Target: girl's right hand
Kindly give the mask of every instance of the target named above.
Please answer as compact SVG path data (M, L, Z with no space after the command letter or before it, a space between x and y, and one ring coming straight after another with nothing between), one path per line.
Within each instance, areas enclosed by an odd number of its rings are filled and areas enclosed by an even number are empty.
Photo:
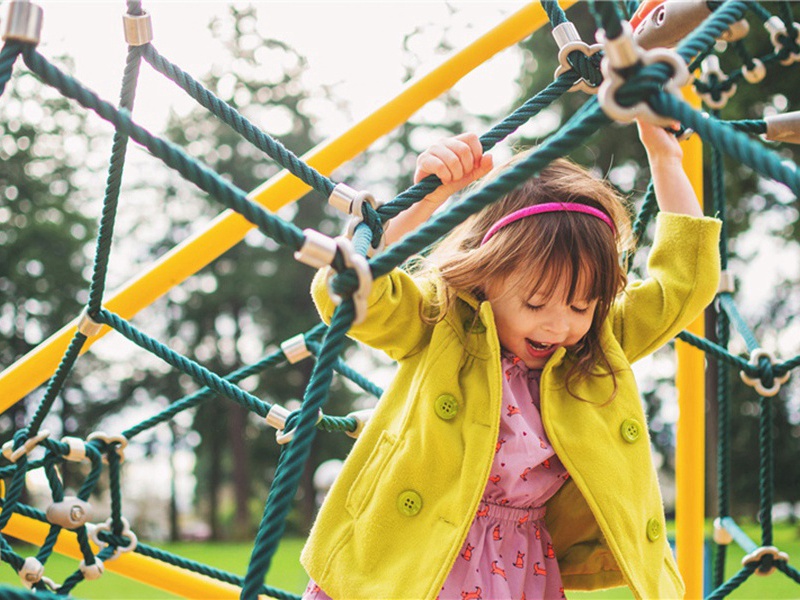
M483 153L482 146L478 137L475 133L465 133L449 138L445 138L433 145L418 156L414 178L415 183L432 174L437 175L442 182L441 186L421 201L431 203L437 207L452 195L489 172L493 165L491 155Z

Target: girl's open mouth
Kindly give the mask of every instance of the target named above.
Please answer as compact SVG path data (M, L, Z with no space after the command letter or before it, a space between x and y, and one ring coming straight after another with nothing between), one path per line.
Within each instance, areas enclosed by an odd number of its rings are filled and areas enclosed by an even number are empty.
M533 357L540 358L546 357L553 353L557 349L558 345L554 344L541 342L537 342L526 338L526 342L528 351Z

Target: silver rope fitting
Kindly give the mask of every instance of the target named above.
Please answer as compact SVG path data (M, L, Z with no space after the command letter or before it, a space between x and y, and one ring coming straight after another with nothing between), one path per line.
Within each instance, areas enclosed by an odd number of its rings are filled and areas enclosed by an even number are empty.
M303 334L299 334L280 343L280 348L285 355L289 363L294 364L312 355L308 349Z
M565 22L553 28L552 34L559 48L558 57L559 65L554 74L554 78L557 79L563 74L573 69L568 60L568 55L574 51L578 51L588 58L593 55L602 50L602 45L598 43L590 45L582 41L578 32L575 26L572 22ZM569 92L582 91L589 94L596 94L598 90L598 86L594 86L589 82L581 77L570 88Z
M128 443L128 439L122 435L109 435L102 431L92 432L87 438L87 441L99 440L108 446L113 448L119 457L121 464L125 459L124 451ZM108 460L104 453L103 462L107 463Z
M740 371L740 377L744 383L754 388L760 396L767 397L774 397L780 390L781 386L789 380L791 372L787 371L782 377L774 377L773 385L766 389L760 378L753 378L747 375L744 371ZM773 366L777 363L773 353L763 348L757 348L750 354L749 364L755 368L759 368L759 362L761 358L767 358Z
M294 258L298 261L318 269L330 265L333 261L336 253L337 247L335 240L313 229L304 229L303 232L305 239L302 247L294 253Z
M3 456L11 462L15 463L23 456L28 454L38 445L43 441L48 438L50 434L48 430L43 429L36 435L28 439L18 448L14 450L14 441L10 440L3 444L2 449Z
M675 46L709 16L713 13L709 8L707 0L665 0L646 14L639 15L641 9L636 11L630 20L637 25L633 33L635 40L641 48L648 49L659 47L665 47L670 48ZM639 6L646 9L647 5L643 4Z
M604 80L599 89L598 100L605 113L611 118L622 123L629 123L638 118L662 127L672 127L674 120L654 112L645 101L626 107L621 106L616 100L616 93L625 81L620 71L641 62L644 66L659 62L665 62L672 70L672 76L664 83L664 92L680 97L680 88L690 81L691 77L685 62L676 52L665 48L657 48L646 50L639 48L633 40L631 27L628 22L622 21L622 34L615 39L603 41L605 55L601 64ZM601 29L597 34L600 41L606 37Z
M764 24L770 36L771 42L776 53L781 52L784 48L784 44L781 40L780 37L788 38L788 32L785 24L781 18L777 16L771 16ZM800 53L796 52L792 52L785 58L780 60L780 64L787 66L800 61ZM800 47L800 24L795 22L793 25L795 32L795 44Z
M731 294L735 292L735 279L734 274L727 270L722 270L720 273L719 285L718 286L717 294L726 293Z
M292 441L296 428L286 432L285 429L286 422L292 412L281 405L273 404L268 413L266 419L267 424L276 429L276 440L279 445L284 445ZM317 424L322 420L323 414L320 409Z
M352 438L357 439L373 415L375 409L363 409L365 410L354 411L348 414L346 418L353 418L357 423L355 431L345 431L346 435Z
M2 37L2 41L14 41L36 45L40 42L43 19L43 9L39 6L31 3L27 0L14 0L9 3Z
M721 518L718 517L714 519L713 526L713 541L718 545L728 545L732 543L734 538L730 532L723 526Z
M90 517L92 507L89 503L74 496L65 496L62 501L52 503L48 508L46 512L46 518L48 522L66 529L76 529L86 524Z
M79 569L85 579L90 581L99 579L104 574L104 566L103 561L96 557L93 565L86 565L85 560L80 561L79 565Z
M699 80L705 84L710 85L711 76L715 76L720 85L730 78L722 72L718 56L713 54L706 57L701 64L701 73ZM708 106L713 109L723 109L727 104L729 99L734 95L737 90L736 84L732 84L727 90L718 90L720 95L719 99L714 99L711 92L707 92L699 95Z
M150 43L153 39L153 31L151 15L145 12L141 15L133 15L127 14L123 15L123 23L125 39L126 43L130 46L141 46Z
M30 589L37 583L43 579L44 571L44 566L36 557L27 557L24 562L22 567L18 572L23 584L26 588Z
M87 458L86 451L86 444L82 439L70 436L66 436L61 438L60 442L67 445L69 448L69 452L63 456L64 459L73 462L81 462Z
M766 67L762 61L756 58L751 59L753 67L748 69L747 65L742 65L741 70L743 77L748 83L755 84L761 82L766 76Z
M747 20L742 19L733 23L720 35L719 40L730 43L735 42L745 38L749 34L750 26Z
M124 553L134 552L138 544L138 539L131 529L129 523L125 517L119 517L123 528L119 536L129 538L129 544L126 546L117 546L112 556L106 559L106 562L114 560ZM102 532L112 533L113 518L110 518L101 524L94 524L90 523L86 525L86 529L89 538L101 551L111 544L100 539L99 534Z
M787 143L800 144L800 111L794 111L775 115L769 115L764 118L767 130L765 136L767 140Z
M95 321L89 316L87 307L81 314L77 327L77 331L88 338L95 336L101 331L103 324Z
M329 204L338 210L353 217L348 223L345 235L352 240L356 227L364 220L362 211L364 203L368 204L375 210L379 209L380 204L371 193L364 191L358 191L343 183L340 183L335 186L328 199ZM385 235L382 235L379 243L376 249L371 243L367 254L370 257L382 250L385 246Z
M748 554L742 559L742 565L746 566L754 563L758 565L765 556L772 556L772 563L767 567L760 567L755 570L756 575L767 576L773 573L776 569L775 561L783 561L788 563L789 559L789 555L785 552L779 551L777 547L773 546L762 546Z
M350 239L343 236L337 236L335 240L338 248L344 259L345 266L355 270L359 284L357 290L353 292L352 298L355 308L355 316L352 324L356 325L364 321L367 312L368 298L372 285L372 274L366 258L357 253ZM341 304L342 298L332 290L332 282L336 271L332 270L328 273L327 280L328 293L336 305Z

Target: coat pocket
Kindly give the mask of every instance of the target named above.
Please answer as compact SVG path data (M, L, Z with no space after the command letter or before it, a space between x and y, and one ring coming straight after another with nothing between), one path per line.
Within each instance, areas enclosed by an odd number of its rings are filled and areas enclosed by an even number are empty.
M345 506L349 513L355 518L361 513L368 499L372 496L379 481L392 455L396 445L396 438L384 430L380 435L368 458L353 483L347 495Z

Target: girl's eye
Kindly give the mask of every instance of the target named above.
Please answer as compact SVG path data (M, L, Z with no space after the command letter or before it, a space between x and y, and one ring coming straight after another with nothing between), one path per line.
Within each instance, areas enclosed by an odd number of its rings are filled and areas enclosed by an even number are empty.
M525 307L529 310L533 311L537 311L544 307L542 306L544 305L534 305L529 303L525 303Z
M588 312L589 308L588 306L583 308L575 306L571 306L571 309L575 312L579 314L584 314Z

